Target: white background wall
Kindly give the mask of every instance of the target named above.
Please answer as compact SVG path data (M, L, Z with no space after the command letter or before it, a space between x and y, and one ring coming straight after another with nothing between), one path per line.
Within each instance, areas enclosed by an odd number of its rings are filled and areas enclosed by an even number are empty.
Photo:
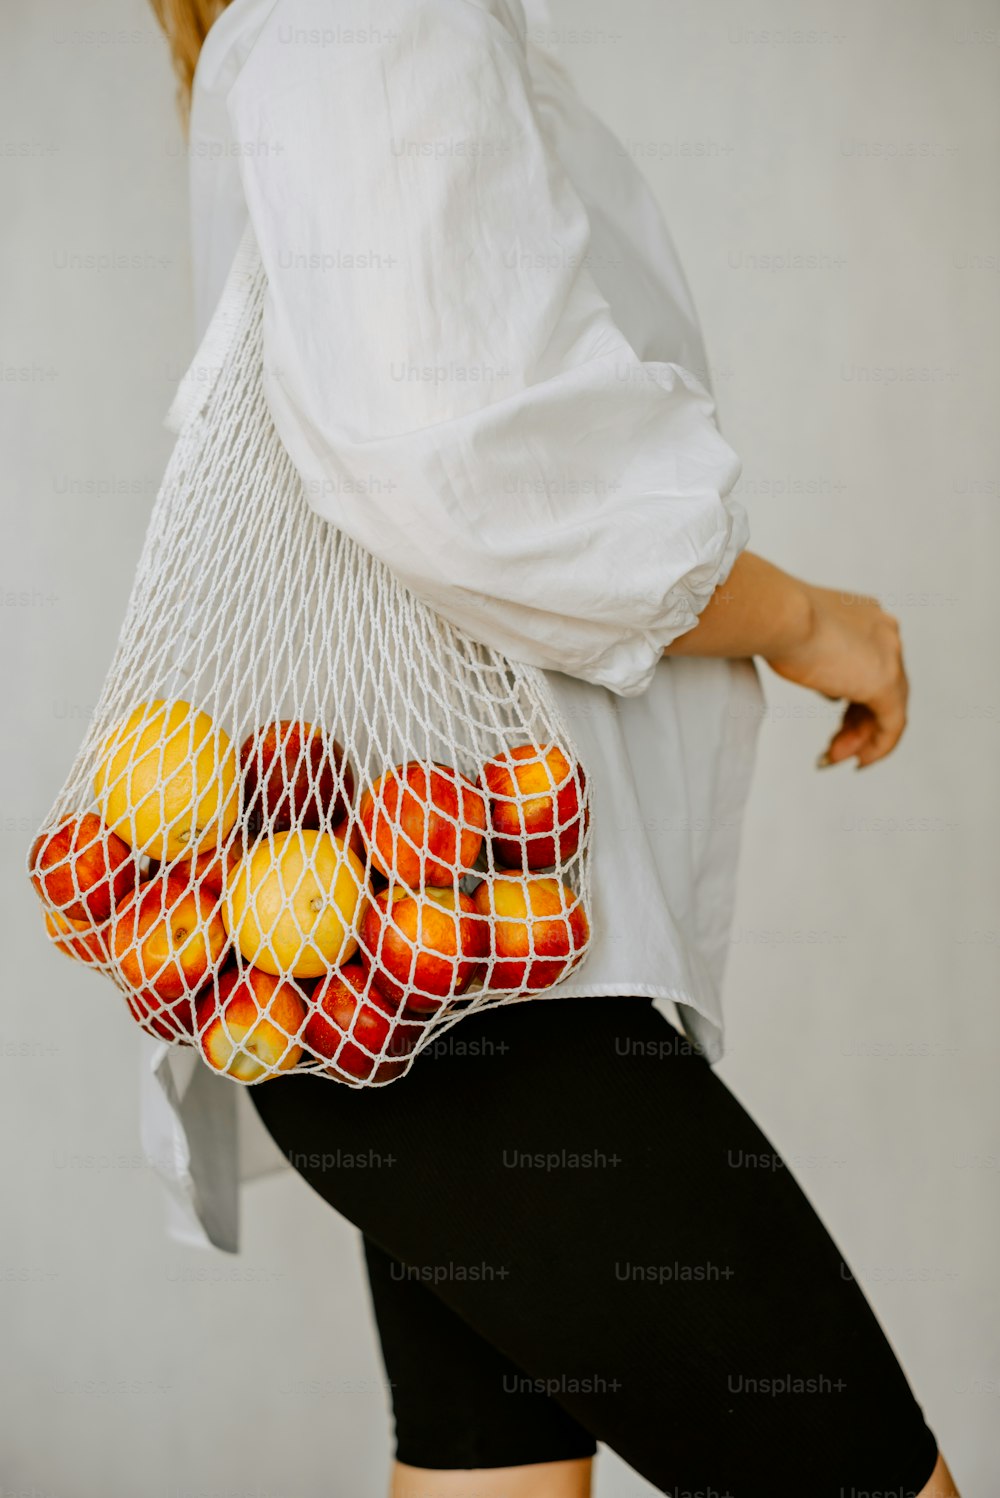
M738 0L566 0L555 11L570 67L651 176L674 228L706 326L724 428L743 457L756 548L815 580L882 595L903 621L914 687L912 728L898 757L865 775L812 769L835 715L773 679L750 815L729 981L726 1078L787 1155L870 1292L969 1498L988 1498L1000 1463L996 1260L1000 1147L997 1137L997 763L1000 699L990 645L996 635L998 206L996 184L1000 18L990 0L759 0L751 12ZM169 440L160 421L191 348L184 171L164 50L140 0L38 0L3 8L0 410L8 542L3 551L3 1024L0 1039L0 1160L3 1176L0 1492L51 1498L316 1498L381 1494L387 1465L386 1416L355 1235L290 1175L250 1189L243 1256L205 1256L164 1240L158 1187L138 1155L133 1031L105 990L46 946L21 866L25 847L69 764L108 662ZM634 1498L650 1489L608 1456L599 1479L600 1498ZM139 255L142 269L67 270L66 255ZM752 256L818 256L815 268L759 269Z

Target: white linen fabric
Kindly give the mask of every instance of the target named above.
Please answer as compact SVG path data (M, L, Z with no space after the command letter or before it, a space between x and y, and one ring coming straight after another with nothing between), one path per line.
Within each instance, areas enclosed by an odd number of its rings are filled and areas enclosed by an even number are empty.
M537 0L234 0L209 33L196 73L190 143L197 332L205 329L249 216L267 272L264 386L276 425L317 511L387 563L423 600L478 639L545 670L590 774L593 800L593 937L591 955L558 995L649 995L717 1060L723 1039L719 990L731 919L739 830L763 699L751 662L663 659L663 646L690 628L748 539L744 511L730 496L740 466L716 427L699 327L676 255L651 193L620 143L584 105L547 42L554 28ZM238 1248L238 1174L254 1174L256 1118L248 1097L177 1051L143 1038L143 1140L171 1190L174 1236Z

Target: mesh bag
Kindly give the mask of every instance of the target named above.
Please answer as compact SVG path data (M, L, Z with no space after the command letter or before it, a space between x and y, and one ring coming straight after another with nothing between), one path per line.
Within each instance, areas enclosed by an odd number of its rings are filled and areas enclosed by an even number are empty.
M269 414L262 386L262 309L266 280L251 236L238 255L212 325L175 402L178 438L152 513L116 654L77 758L31 849L28 868L55 946L110 978L141 1027L166 1041L198 1047L205 1064L245 1085L304 1068L352 1085L383 1085L403 1074L430 1039L471 1011L551 990L582 959L588 944L589 789L569 732L543 674L472 640L414 597L381 562L311 511Z

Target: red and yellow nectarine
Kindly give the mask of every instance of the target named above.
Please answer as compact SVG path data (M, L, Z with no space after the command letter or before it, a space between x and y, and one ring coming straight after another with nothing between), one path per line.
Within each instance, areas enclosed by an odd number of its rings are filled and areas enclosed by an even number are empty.
M415 893L393 886L371 900L362 921L361 940L381 991L399 1001L408 987L406 1013L431 1014L438 1010L445 999L462 994L476 977L487 951L487 923L479 919L470 896L452 889L425 888Z
M218 995L207 989L195 1003L196 1021L202 1053L213 1068L243 1082L256 1082L269 1071L287 1071L295 1066L303 1053L297 1038L307 1012L302 998L294 986L253 968L227 970L219 980Z
M56 948L68 956L87 963L107 963L109 959L107 941L108 923L96 928L89 921L75 921L47 908L44 912L45 927Z
M355 816L345 816L333 829L334 838L347 846L364 866L367 859L367 851L360 823Z
M583 906L575 892L555 878L503 876L482 881L473 895L474 909L494 918L490 946L494 962L483 976L490 989L540 990L556 984L582 955L589 939L589 926Z
M586 811L583 803L584 777L582 769L573 766L559 746L525 744L503 751L485 764L481 777L489 796L489 815L493 849L498 861L510 867L537 870L552 867L557 861L564 862L577 850L586 824Z
M164 1000L151 989L130 992L125 995L127 1007L132 1017L145 1032L157 1038L174 1043L188 1045L193 1044L194 1028L191 999L186 995L171 1001Z
M362 829L374 864L380 873L413 889L424 885L447 886L473 867L480 851L486 826L485 799L469 779L448 766L413 761L385 772L362 796L359 811Z
M119 972L131 988L137 991L147 988L166 1001L196 992L218 967L228 939L214 892L190 885L186 877L158 876L142 884L118 906L111 919L110 940L111 953Z
M99 924L107 920L113 908L137 882L138 872L130 847L92 813L86 813L79 817L68 819L35 840L30 855L31 881L41 900L68 920Z
M210 848L199 854L193 861L181 860L169 866L169 878L195 885L215 897L217 901L221 899L226 885L241 857L241 847L233 846L226 849Z
M276 833L296 827L312 830L341 819L354 795L354 776L340 743L327 735L321 727L293 720L280 720L261 726L244 741L239 753L244 789L244 800L251 819Z
M360 963L353 962L333 973L317 987L312 996L312 1003L317 1006L307 1021L303 1037L306 1047L331 1062L330 1071L357 1080L386 1080L403 1069L403 1060L412 1050L423 1028L420 1024L400 1022L397 1018L397 1002L388 998Z

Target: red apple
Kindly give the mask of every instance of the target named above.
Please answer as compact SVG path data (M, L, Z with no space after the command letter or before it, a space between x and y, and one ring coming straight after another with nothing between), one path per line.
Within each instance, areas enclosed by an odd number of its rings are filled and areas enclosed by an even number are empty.
M268 1074L291 1070L302 1056L302 1048L297 1039L307 1012L301 995L292 984L252 967L227 970L218 981L218 996L210 987L195 1001L196 1023L203 1055L214 1069L242 1082L256 1082Z
M423 885L448 886L474 865L480 851L486 826L486 809L483 797L469 779L448 766L413 761L390 770L365 791L359 809L361 824L375 867L388 878L394 878L413 890Z
M361 938L381 991L398 1002L406 994L406 1013L431 1015L440 1008L443 1000L465 992L479 972L487 952L488 924L479 918L470 896L450 889L425 888L415 894L395 886L371 900L362 919Z
M361 964L354 962L346 965L321 982L312 996L312 1002L319 1007L308 1019L303 1036L306 1047L332 1063L330 1071L358 1080L386 1080L404 1068L402 1059L410 1054L420 1035L422 1026L398 1022L396 1015L398 1003L388 998Z
M278 833L293 828L316 829L345 815L354 794L354 776L340 743L313 724L291 720L280 720L261 726L244 741L239 756L243 776L244 800L252 823Z
M105 964L110 959L107 944L108 926L94 927L90 921L74 921L55 911L44 909L45 927L56 948L68 956L87 963Z
M216 893L193 885L185 876L159 876L142 884L119 905L111 920L110 946L119 971L131 988L137 991L149 988L163 1000L172 1000L197 991L218 967L228 940Z
M511 867L532 870L544 869L567 860L577 849L588 818L583 802L585 779L582 769L573 765L558 746L525 744L503 751L485 764L481 778L490 798L489 809L493 851L499 862Z
M512 989L533 991L553 986L581 958L589 940L589 925L582 904L574 891L553 877L520 878L504 876L483 881L474 892L473 907L483 915L492 918L490 950L494 960L483 976L490 990Z
M108 918L112 909L137 882L137 869L131 849L118 835L106 828L96 814L87 813L77 818L71 818L36 839L30 855L31 881L42 901L70 920L100 924Z

